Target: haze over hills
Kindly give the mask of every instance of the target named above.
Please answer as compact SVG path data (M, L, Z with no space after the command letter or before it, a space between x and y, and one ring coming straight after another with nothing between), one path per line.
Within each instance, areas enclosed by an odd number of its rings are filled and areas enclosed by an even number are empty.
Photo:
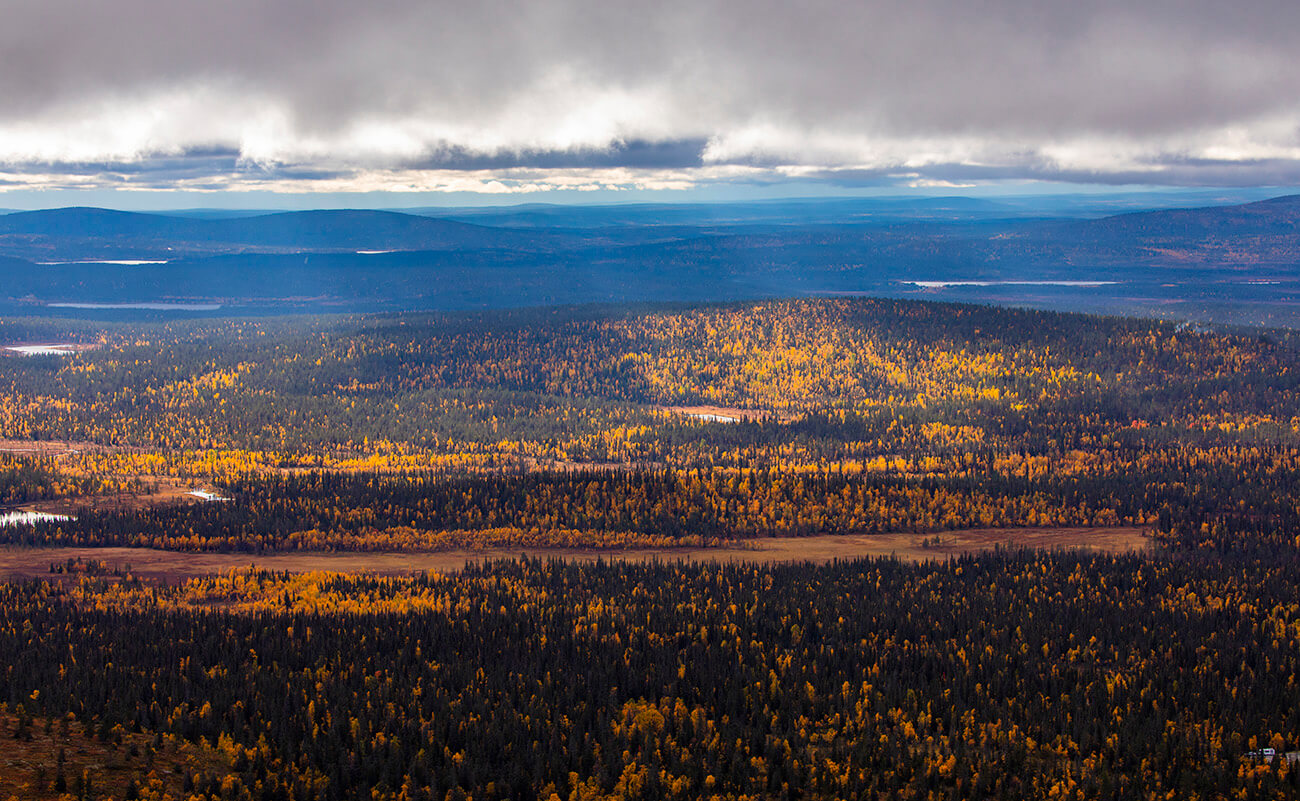
M1136 212L1094 219L1028 218L1009 202L964 198L908 199L904 202L816 201L682 206L528 207L455 213L457 220L388 211L322 210L233 217L179 216L78 208L16 213L0 217L0 310L39 314L51 304L220 306L223 313L479 308L560 303L718 300L841 293L928 297L1259 324L1293 324L1300 299L1300 195L1238 205Z
M328 210L278 213L234 218L196 218L90 208L67 208L9 214L0 218L0 251L11 256L52 260L135 259L244 252L249 253L320 252L364 249L427 250L547 247L554 237L497 230L462 222L385 211L363 210Z
M1087 228L1092 232L1103 230L1113 234L1207 236L1286 235L1295 233L1294 229L1300 222L1300 195L1287 195L1244 204L1225 206L1145 211L1117 215L1093 222Z
M1128 192L1116 194L1006 195L993 197L927 196L834 197L726 202L666 203L636 203L583 206L570 206L541 203L452 209L437 207L404 209L400 211L505 227L593 227L627 225L703 225L761 223L885 224L914 221L959 221L1061 218L1091 219L1129 211L1233 205L1270 197L1265 189L1234 189L1169 192Z

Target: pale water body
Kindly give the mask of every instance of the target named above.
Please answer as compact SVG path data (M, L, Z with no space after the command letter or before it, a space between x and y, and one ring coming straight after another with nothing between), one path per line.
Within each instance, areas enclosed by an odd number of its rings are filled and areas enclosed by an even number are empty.
M45 521L64 521L73 519L69 516L35 511L18 511L16 512L0 513L0 526L6 526L26 524L32 524Z
M46 345L5 346L5 350L16 352L26 356L45 355L68 355L72 353L71 345L55 344Z
M710 422L735 423L740 421L736 417L707 413L686 413L691 417Z
M56 308L85 309L122 309L176 311L212 311L222 308L222 304L153 303L77 303L66 302L62 303L48 303L47 307Z
M86 260L82 261L47 261L35 262L35 264L46 266L65 265L87 265L98 264L128 266L133 266L167 264L168 260Z
M914 285L923 288L942 288L962 286L988 287L997 286L1047 286L1080 287L1088 288L1120 284L1118 281L1087 281L1077 280L997 281L955 280L906 280L901 283Z

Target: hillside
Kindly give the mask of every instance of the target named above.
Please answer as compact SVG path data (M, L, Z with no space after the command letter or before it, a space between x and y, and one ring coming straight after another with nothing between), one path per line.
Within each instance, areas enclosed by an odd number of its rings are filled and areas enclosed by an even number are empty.
M1289 545L1300 522L1300 377L1291 338L1189 331L1168 323L873 299L826 299L681 307L581 307L443 314L122 324L7 321L0 331L7 342L75 342L88 346L66 356L4 357L0 428L18 442L71 442L56 463L0 460L0 500L78 517L0 533L29 544L151 546L183 550L414 550L451 547L697 545L738 538L905 532L916 534L985 527L1147 527L1171 544L1190 546L1245 540ZM149 501L179 478L216 488L230 503L166 504ZM121 508L85 500L113 497L114 490L141 498Z
M1093 233L1104 231L1112 235L1167 236L1205 237L1210 236L1300 235L1300 195L1291 195L1250 203L1237 205L1138 212L1113 216L1081 224L1080 228Z

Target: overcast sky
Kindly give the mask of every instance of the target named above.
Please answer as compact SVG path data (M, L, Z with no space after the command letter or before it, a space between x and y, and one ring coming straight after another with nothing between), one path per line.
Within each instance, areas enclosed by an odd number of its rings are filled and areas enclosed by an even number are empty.
M0 42L0 206L30 205L30 197L65 198L113 189L187 190L185 205L204 205L198 192L291 193L483 193L508 201L621 190L661 197L705 192L810 193L860 189L953 191L1033 181L1106 186L1288 186L1300 181L1300 2L1167 0L1054 2L1050 0L946 0L746 2L585 0L439 2L403 0L6 0Z

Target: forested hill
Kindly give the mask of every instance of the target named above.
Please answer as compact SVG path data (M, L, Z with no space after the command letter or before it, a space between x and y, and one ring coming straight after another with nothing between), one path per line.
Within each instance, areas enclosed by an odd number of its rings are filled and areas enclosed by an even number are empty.
M1080 225L1080 229L1094 233L1105 232L1115 236L1124 235L1209 235L1240 236L1244 235L1297 236L1297 229L1300 225L1300 195L1290 195L1235 206L1164 210L1129 213L1086 222Z
M7 341L77 341L82 349L63 356L5 357L0 378L0 428L22 453L40 450L29 442L68 444L56 461L17 455L0 461L0 503L44 503L78 518L0 531L12 541L46 545L134 545L195 550L393 550L517 544L622 546L824 534L915 533L986 527L1142 527L1173 547L1296 547L1300 521L1300 367L1291 336L1209 332L1152 321L872 299L824 299L689 307L592 307L354 317L247 319L114 325L21 319L0 322ZM229 503L92 506L90 498L178 479L214 485Z

